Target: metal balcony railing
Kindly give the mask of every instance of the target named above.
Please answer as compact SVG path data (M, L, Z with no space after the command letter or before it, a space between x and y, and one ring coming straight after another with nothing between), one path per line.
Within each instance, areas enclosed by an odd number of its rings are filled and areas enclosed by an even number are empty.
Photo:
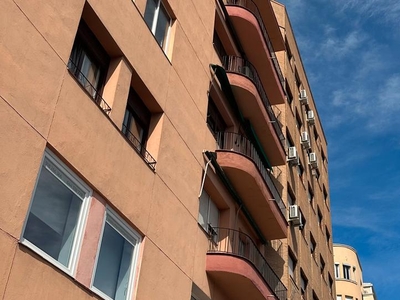
M280 141L282 148L285 149L285 137L280 126L280 124L272 108L259 76L254 66L248 61L243 58L234 56L225 56L223 59L223 65L226 71L231 72L238 73L244 75L250 79L254 83L262 101L268 115L270 119L274 129Z
M269 169L265 167L256 150L253 144L245 137L241 135L236 133L226 132L219 132L217 135L217 141L219 149L232 151L240 153L250 158L254 162L263 178L265 183L271 192L274 199L273 199L277 204L283 216L286 218L286 207L273 181L272 175Z
M77 65L70 59L68 63L68 69L70 72L76 79L84 89L87 93L97 105L99 107L108 115L110 114L111 108L92 84L79 69Z
M136 136L131 133L125 125L123 125L122 128L122 132L125 136L133 148L143 159L153 171L155 170L156 162L156 161L152 156L146 149L145 147L139 140Z
M268 48L271 58L273 64L276 72L279 78L280 83L283 90L284 90L284 78L277 59L270 39L261 16L261 14L257 6L253 0L225 0L227 6L231 5L232 6L238 6L244 8L252 13L256 18L258 22L262 32L264 40Z
M279 300L287 300L287 289L265 259L252 239L246 234L237 230L225 228L214 228L217 234L214 240L210 238L208 254L220 254L222 253L240 257L245 259L253 265L253 266L261 276L272 291Z

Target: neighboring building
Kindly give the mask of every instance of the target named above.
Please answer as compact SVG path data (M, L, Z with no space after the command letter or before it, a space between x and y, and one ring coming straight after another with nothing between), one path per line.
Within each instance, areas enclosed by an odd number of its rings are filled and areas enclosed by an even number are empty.
M283 241L284 249L287 253L287 262L289 269L289 279L284 280L289 290L288 299L298 299L321 300L334 299L335 295L333 263L332 232L329 191L328 173L327 142L308 81L288 15L284 6L276 2L272 2L275 13L284 39L286 52L277 53L285 78L285 87L287 99L284 106L285 116L283 120L287 146L290 150L293 145L297 149L298 160L290 161L282 171L280 178L283 188L284 198L288 198L288 205L298 205L302 216L301 227L294 227L294 221L289 228L288 239ZM289 150L287 155L292 155Z
M333 244L334 254L334 264L336 287L336 294L337 300L377 300L372 283L363 283L362 268L358 255L355 249L350 246L342 244Z
M285 8L279 3L262 0L143 0L97 1L93 0L39 1L4 0L0 2L0 166L0 256L0 299L116 299L232 300L251 299L334 299L333 263L326 140Z

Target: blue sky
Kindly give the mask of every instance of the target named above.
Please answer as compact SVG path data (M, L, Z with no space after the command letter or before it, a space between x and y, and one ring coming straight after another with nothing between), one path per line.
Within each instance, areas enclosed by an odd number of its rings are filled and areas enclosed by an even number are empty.
M400 0L280 0L287 8L311 88L328 141L328 150L331 204L334 242L348 244L357 249L362 264L364 281L373 283L379 300L388 300L399 299L400 277L400 233L398 229L400 224L400 42Z

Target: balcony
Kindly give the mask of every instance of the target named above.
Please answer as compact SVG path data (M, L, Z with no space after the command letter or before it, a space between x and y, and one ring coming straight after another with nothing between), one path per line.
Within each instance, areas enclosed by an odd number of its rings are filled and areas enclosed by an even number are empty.
M271 171L266 168L264 163L253 144L245 137L235 133L221 132L217 134L217 141L219 148L217 151L217 161L232 184L235 190L239 195L262 232L268 240L287 238L286 207L274 183L274 179Z
M156 161L152 155L147 151L145 147L133 133L132 134L124 124L122 127L122 132L125 137L131 146L141 157L153 171L155 171L156 163Z
M282 165L286 163L285 146L285 138L278 119L275 114L256 69L250 62L240 57L230 56L223 57L223 65L227 73L228 78L237 103L240 110L245 118L249 119L266 152L269 159L272 165Z
M283 104L285 100L284 83L284 78L277 59L275 53L272 43L260 12L257 6L253 0L226 0L226 8L229 16L246 55L259 72L260 77L272 104ZM270 24L274 27L278 24Z
M209 275L227 296L231 300L239 300L246 299L259 300L272 299L287 300L287 289L272 269L254 242L248 235L236 230L224 228L215 228L217 234L214 239L210 239L206 263L206 270Z
M97 105L108 117L111 111L111 108L107 103L101 96L101 95L92 84L79 69L75 63L70 58L68 65L68 71L82 87L84 90L96 105Z

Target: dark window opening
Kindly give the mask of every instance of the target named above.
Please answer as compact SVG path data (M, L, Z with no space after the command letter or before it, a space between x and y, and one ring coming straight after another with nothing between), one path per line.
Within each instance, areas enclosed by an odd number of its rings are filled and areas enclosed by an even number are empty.
M109 64L110 59L107 53L91 31L85 22L81 20L70 57L68 65L68 68L73 75L86 91L99 106L105 110L109 108L107 104L102 100L101 95L105 80L106 74ZM105 104L108 107L104 107Z
M222 62L223 58L223 57L227 56L227 53L219 36L218 37L218 33L214 30L213 39L213 44L216 51L218 55Z
M208 105L207 118L207 123L215 138L219 132L223 132L226 130L227 126L224 120L217 107L211 97L209 97Z

